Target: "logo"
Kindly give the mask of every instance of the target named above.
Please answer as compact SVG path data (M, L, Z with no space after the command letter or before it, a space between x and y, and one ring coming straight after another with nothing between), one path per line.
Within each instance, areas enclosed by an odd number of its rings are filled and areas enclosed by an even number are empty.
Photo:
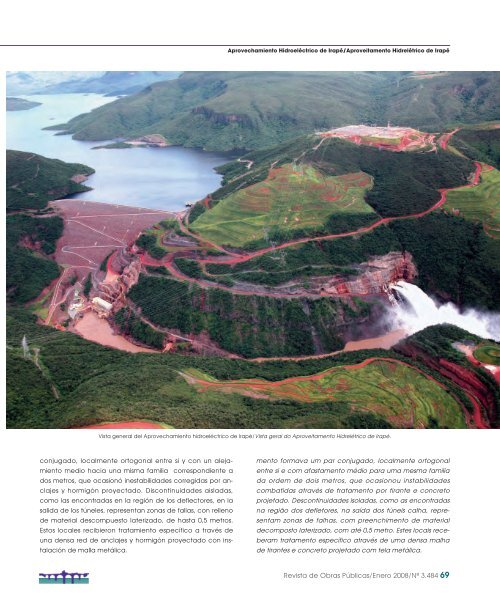
M89 573L80 573L76 572L72 573L69 573L64 570L59 573L39 573L39 584L89 584Z

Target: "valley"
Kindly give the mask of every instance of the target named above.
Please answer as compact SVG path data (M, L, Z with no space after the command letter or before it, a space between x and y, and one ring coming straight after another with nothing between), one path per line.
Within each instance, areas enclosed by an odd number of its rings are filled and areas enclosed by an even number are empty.
M318 427L487 428L499 425L498 365L492 361L500 330L499 302L500 268L496 220L498 195L497 168L454 147L463 130L459 127L429 131L408 127L347 124L330 130L312 130L293 139L287 132L275 146L251 150L218 166L220 186L181 211L94 201L88 194L71 199L54 197L64 188L87 190L93 168L60 164L54 186L39 181L39 169L31 170L35 155L9 152L10 175L27 175L41 195L34 206L13 177L9 194L11 249L9 307L9 415L12 426L86 427L144 421L174 427ZM442 308L442 322L410 336L415 303L400 293L400 282L414 284L451 309ZM467 325L465 320L471 307L483 310L488 323ZM19 373L32 377L32 394L17 384ZM453 344L478 344L473 356ZM469 146L481 146L487 136L468 137ZM137 150L102 150L98 153L134 154ZM226 91L217 81L201 79L201 83ZM195 115L215 121L211 112L196 110ZM22 271L32 267L29 291ZM181 79L164 84L168 91L179 86ZM367 88L376 86L375 78L366 77ZM36 166L51 168L40 156ZM137 94L137 103L144 103L145 92ZM225 131L226 117L217 123ZM115 102L102 107L110 112Z

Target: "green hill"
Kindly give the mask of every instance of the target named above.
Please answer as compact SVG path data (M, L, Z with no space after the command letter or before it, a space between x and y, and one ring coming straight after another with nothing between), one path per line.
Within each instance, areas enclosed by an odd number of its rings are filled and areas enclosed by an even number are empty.
M94 173L93 169L85 165L74 163L68 163L55 159L50 159L34 153L8 150L6 162L6 198L8 211L21 210L40 210L46 207L47 203L51 200L64 197L70 194L91 190L86 186L71 179L78 174L87 176Z
M59 275L59 267L49 256L55 252L56 243L63 231L63 220L57 216L46 216L39 214L51 199L58 198L74 192L86 191L88 188L71 180L75 174L91 174L95 170L84 165L72 164L30 153L7 150L7 186L6 197L8 214L6 224L6 254L7 272L6 285L8 301L12 303L24 303L35 298L47 285ZM31 210L38 210L34 213L19 213Z
M266 247L272 241L280 243L307 235L340 233L373 224L376 219L418 213L427 210L440 199L439 189L463 185L474 170L473 162L450 152L440 150L435 153L404 152L398 153L355 144L336 138L322 140L318 137L303 136L275 147L247 154L248 160L253 162L250 169L243 163L235 161L218 168L224 176L222 187L212 195L212 209L208 210L200 203L191 211L190 220L193 230L219 244Z
M452 137L450 142L453 147L463 154L470 158L490 164L500 170L500 129L498 123L494 123L481 126L473 126L462 128Z
M311 402L303 398L272 396L268 399L222 391L200 392L196 386L189 384L178 372L195 369L201 377L208 375L224 381L244 379L281 380L321 373L335 367L357 364L373 357L387 357L408 363L450 388L448 400L459 400L467 410L473 406L460 388L443 377L436 371L430 371L421 361L413 361L395 351L362 351L319 360L256 363L217 357L194 357L171 354L132 354L100 346L73 334L37 324L33 315L18 309L10 309L7 314L7 425L11 428L65 428L96 424L101 422L148 419L165 423L174 427L191 429L202 428L382 428L391 426L374 406L371 389L353 396L342 383L335 386L335 402L324 387L325 399ZM440 325L413 337L413 342L432 333L431 354L438 339L440 351L454 353L454 359L478 375L462 354L452 349L451 342L472 336L454 327L451 339ZM419 383L426 383L427 389L419 398L430 417L420 422L424 426L451 426L448 413L435 408L435 395L442 390L428 378L428 382L420 376ZM394 385L393 374L399 363L395 361L388 368L388 373L377 380L376 392L385 384ZM404 389L400 389L401 413L411 407ZM25 359L21 345L23 336L27 337L29 352ZM484 385L489 380L483 375L478 377ZM392 416L397 420L398 405ZM495 391L491 380L490 391Z
M224 350L247 357L260 357L312 355L318 347L325 353L344 347L342 334L348 324L359 326L368 320L371 310L371 305L352 301L344 302L327 298L314 300L304 298L289 299L251 295L240 295L216 288L206 289L167 277L141 274L139 282L129 291L128 295L132 302L139 307L144 317L163 328L175 328L184 335L204 332ZM312 338L316 336L316 346Z
M458 216L438 210L428 215L392 221L360 236L307 244L281 250L280 256L268 252L236 265L207 264L206 271L227 281L247 280L262 285L274 285L288 280L312 276L316 267L317 273L366 261L372 256L395 251L411 252L419 273L415 281L426 291L463 305L497 308L500 296L496 286L500 284L500 242L484 230L479 218L467 212ZM317 146L319 139L306 135L275 147L247 154L246 158L253 163L250 170L241 162L231 162L218 169L224 174L223 184L212 196L212 210L199 203L190 212L190 225L193 231L216 239L218 243L240 246L241 235L255 229L255 222L248 206L254 200L253 189L261 189L266 185L270 167L281 168L299 157L301 163L321 171L324 177L362 171L373 179L373 186L365 194L365 201L383 218L422 214L442 198L439 189L462 186L475 169L472 162L453 152L439 149L437 153L393 152L375 149L332 138ZM495 199L490 183L493 172L485 172L478 186L450 192L450 199L481 200L481 192L489 192L488 205ZM270 246L270 236L282 243L300 235L294 234L281 224L279 233L275 232L257 243L259 249ZM230 203L233 207L229 219L237 215L243 228L235 230L232 223L222 224L219 208L224 210ZM342 210L337 210L328 222L332 233L342 232L334 229L342 217ZM372 224L370 217L358 216L367 222L362 226Z
M16 214L7 217L6 230L7 234L6 267L7 275L6 282L7 294L9 302L23 303L36 298L43 288L59 276L59 268L56 262L48 257L54 252L57 239L62 235L63 227L63 220L58 217L34 217L23 214Z
M371 178L362 172L352 173L336 177L326 176L312 165L300 164L286 164L270 171L268 177L261 182L236 191L223 199L215 207L197 219L192 226L202 237L216 243L248 248L252 244L265 244L265 237L274 241L286 241L288 236L299 236L355 229L374 222L379 218L364 199L365 191L371 187Z
M426 79L397 72L193 72L182 74L177 80L153 84L142 92L116 101L74 118L66 124L49 128L71 133L75 139L94 141L158 133L166 137L170 143L213 150L256 149L275 144L298 135L353 123L368 122L382 124L388 122L438 131L450 122L477 122L496 118L495 109L498 105L498 73L472 72L439 73Z
M385 105L385 118L393 124L408 125L430 131L438 130L452 123L466 124L498 119L498 109L500 101L500 72L436 72L430 77L416 73L408 74L394 87L386 89L382 94Z

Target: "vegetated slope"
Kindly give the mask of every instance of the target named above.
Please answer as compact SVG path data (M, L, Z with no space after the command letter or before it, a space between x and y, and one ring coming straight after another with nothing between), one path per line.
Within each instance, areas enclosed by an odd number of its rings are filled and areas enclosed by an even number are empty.
M244 281L267 286L275 286L288 281L320 275L348 274L357 264L368 261L372 257L398 251L410 253L418 271L415 281L424 291L445 301L452 301L460 305L498 310L500 298L500 240L491 238L486 235L481 225L438 211L418 219L399 220L360 236L327 241L311 242L282 250L276 253L271 252L234 265L211 263L206 265L206 271L219 281Z
M195 357L172 355L132 354L106 348L69 333L38 325L35 317L25 311L10 308L7 313L7 426L21 428L58 428L83 426L108 421L151 419L180 428L352 428L389 427L385 419L366 410L374 403L369 398L358 401L341 400L342 387L336 387L336 402L327 399L314 403L305 403L283 398L265 400L243 395L212 392L200 393L179 375L178 371L191 367L222 380L258 378L273 381L320 373L334 366L358 364L370 357L390 357L412 364L408 358L391 351L363 351L320 360L259 363L216 357ZM456 386L447 384L468 409L473 407ZM416 366L435 377L439 382L448 383L435 371L430 371L419 361ZM27 337L29 353L25 360L21 346L23 336ZM440 422L429 418L428 426L438 426Z
M469 158L491 164L500 170L500 129L498 123L490 124L462 128L451 138L450 142L452 146Z
M371 257L384 255L402 249L399 239L387 226L380 226L372 231L359 236L326 241L316 241L298 245L275 252L270 252L243 262L232 265L212 263L206 265L207 272L216 277L243 281L270 286L281 284L294 279L316 275L332 275L340 273L345 274L355 265L365 262ZM180 268L182 258L175 261Z
M22 111L31 109L37 106L42 105L40 103L20 98L11 97L7 97L6 104L6 111Z
M438 72L431 78L422 77L417 74L408 74L399 81L396 86L384 90L382 96L385 102L385 118L395 125L406 125L418 127L424 130L438 130L451 123L465 124L498 119L498 109L500 105L500 72L460 72Z
M24 303L35 298L42 290L47 285L59 275L59 268L56 262L46 257L54 252L57 239L63 234L63 220L59 217L33 217L22 214L7 216L6 284L8 302Z
M237 279L272 285L314 272L311 267L319 265L318 273L336 271L333 267L366 261L371 256L397 251L411 253L418 269L417 283L427 292L464 305L498 308L499 296L497 287L500 283L500 254L498 242L485 234L482 225L454 214L437 211L423 217L398 220L357 237L299 245L279 252L279 256L271 252L236 265L207 264L206 271L228 279ZM319 139L307 135L276 147L245 155L253 164L249 170L243 163L233 162L220 167L224 177L223 186L213 194L211 206L252 184L264 181L272 164L276 167L299 158L301 163L309 163L327 175L363 171L373 177L373 188L366 193L367 202L383 217L399 217L424 213L443 197L439 189L463 185L474 170L473 162L451 152L440 150L436 153L397 153L360 146L336 139L325 140L318 146ZM480 192L489 192L488 201L495 201L496 186L493 193L487 188L493 172L482 172L479 185L447 193L458 196L476 198ZM217 207L208 212L203 204L197 204L190 213L194 230L206 214L216 213Z
M304 136L275 147L247 154L249 160L254 162L249 170L243 163L235 161L219 167L224 176L222 187L211 196L215 202L240 189L267 179L271 165L278 167L294 161L311 165L327 176L338 176L362 171L373 178L373 186L365 195L366 202L382 217L400 216L425 211L440 199L439 189L464 185L475 169L474 164L469 160L442 149L435 153L405 152L397 153L356 144L335 138L328 138L321 141L320 137Z
M160 133L171 143L214 150L256 149L275 144L298 135L354 123L367 122L382 124L391 123L438 130L450 122L473 122L494 119L498 106L498 74L493 72L455 73L441 73L430 79L413 79L402 73L388 72L192 72L183 74L176 80L152 85L142 92L101 107L55 128L72 133L77 140L100 140Z
M468 220L481 223L485 231L490 237L500 239L500 171L483 165L482 167L481 180L479 184L473 188L458 189L449 191L447 197L445 208L455 214L458 214Z
M236 191L219 202L216 207L204 214L191 225L192 229L211 242L247 248L261 244L265 246L268 242L281 243L302 236L351 230L374 222L378 217L364 199L365 191L372 186L370 177L360 172L336 177L327 176L310 165L300 164L286 164L270 171L268 177L263 181Z
M460 305L485 307L494 310L498 310L500 299L500 240L491 238L486 235L481 224L474 223L442 212L435 212L425 217L413 220L395 222L390 226L399 239L404 250L412 254L419 272L416 282L425 292L439 296L444 300L451 300Z
M105 421L135 420L145 418L166 422L179 428L257 428L294 427L389 427L386 422L342 403L320 403L310 406L287 400L263 401L244 396L201 395L177 373L185 366L193 366L222 378L239 374L242 369L247 376L261 373L272 380L287 373L287 365L263 366L219 358L132 354L106 348L69 333L58 332L49 327L37 325L34 318L25 311L10 309L8 313L8 340L7 415L9 427L68 427L88 425ZM30 353L28 359L23 358L21 344L23 336L27 337ZM300 374L302 367L292 362L289 370L291 374ZM31 391L26 391L25 378L30 378ZM34 357L35 350L39 350L37 368ZM49 392L54 387L60 399Z
M46 207L48 202L74 193L87 191L89 188L80 183L75 182L72 178L78 175L89 175L93 173L93 169L85 165L74 163L68 163L55 159L50 159L34 153L8 150L6 162L6 198L8 211L33 209L40 210Z
M214 288L207 289L166 277L142 275L138 283L127 294L146 318L162 328L173 329L183 334L196 335L204 332L224 350L247 357L295 356L313 354L318 346L326 353L342 347L344 343L341 337L342 327L354 320L361 322L367 318L371 306L361 303L355 305L325 298L316 300L271 298L262 296L242 296ZM314 344L314 335L319 344Z
M39 214L13 213L19 210L35 209L42 212L49 200L74 192L88 189L70 179L77 174L91 174L94 170L84 165L67 163L26 152L19 152L7 150L7 187L6 198L8 215L6 225L6 279L7 297L9 302L24 303L36 297L59 273L59 267L49 256L54 253L57 239L62 235L63 223L61 218L53 215L45 217Z
M257 148L288 139L295 135L338 124L366 119L372 89L379 80L386 82L389 77L364 73L210 72L185 73L177 80L153 85L138 94L114 102L90 113L74 118L63 128L72 133L76 139L98 140L161 132L171 143L216 150L228 150L240 148Z
M476 362L471 362L459 349L459 343L466 343L470 346L484 344L483 339L457 327L445 324L431 326L399 343L394 347L395 351L411 358L415 363L424 365L428 368L438 372L440 376L452 381L453 385L462 389L462 395L456 394L462 402L464 397L468 398L469 404L472 402L474 406L470 411L476 423L481 422L480 427L498 427L500 423L500 387L491 373L487 371ZM489 340L490 347L498 350L499 344Z
M123 334L130 337L143 344L156 349L162 350L164 345L165 335L164 333L155 329L145 322L140 319L129 307L125 306L114 314L113 320Z
M392 426L400 428L420 428L428 426L430 420L436 421L440 427L455 428L462 428L466 427L464 414L461 405L447 392L447 388L441 386L417 369L387 357L370 359L360 365L335 366L315 375L291 378L284 381L272 382L255 379L246 379L234 381L220 381L210 376L197 374L196 370L187 372L195 386L204 392L220 391L226 393L247 393L252 392L262 398L275 397L287 398L309 403L328 401L362 405L371 412L386 419Z

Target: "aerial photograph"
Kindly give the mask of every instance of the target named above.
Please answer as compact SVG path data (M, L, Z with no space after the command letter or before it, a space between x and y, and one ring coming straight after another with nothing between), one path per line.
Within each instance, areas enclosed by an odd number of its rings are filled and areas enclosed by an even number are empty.
M103 72L24 72L7 72L6 232L7 428L36 429L500 429L500 72Z

